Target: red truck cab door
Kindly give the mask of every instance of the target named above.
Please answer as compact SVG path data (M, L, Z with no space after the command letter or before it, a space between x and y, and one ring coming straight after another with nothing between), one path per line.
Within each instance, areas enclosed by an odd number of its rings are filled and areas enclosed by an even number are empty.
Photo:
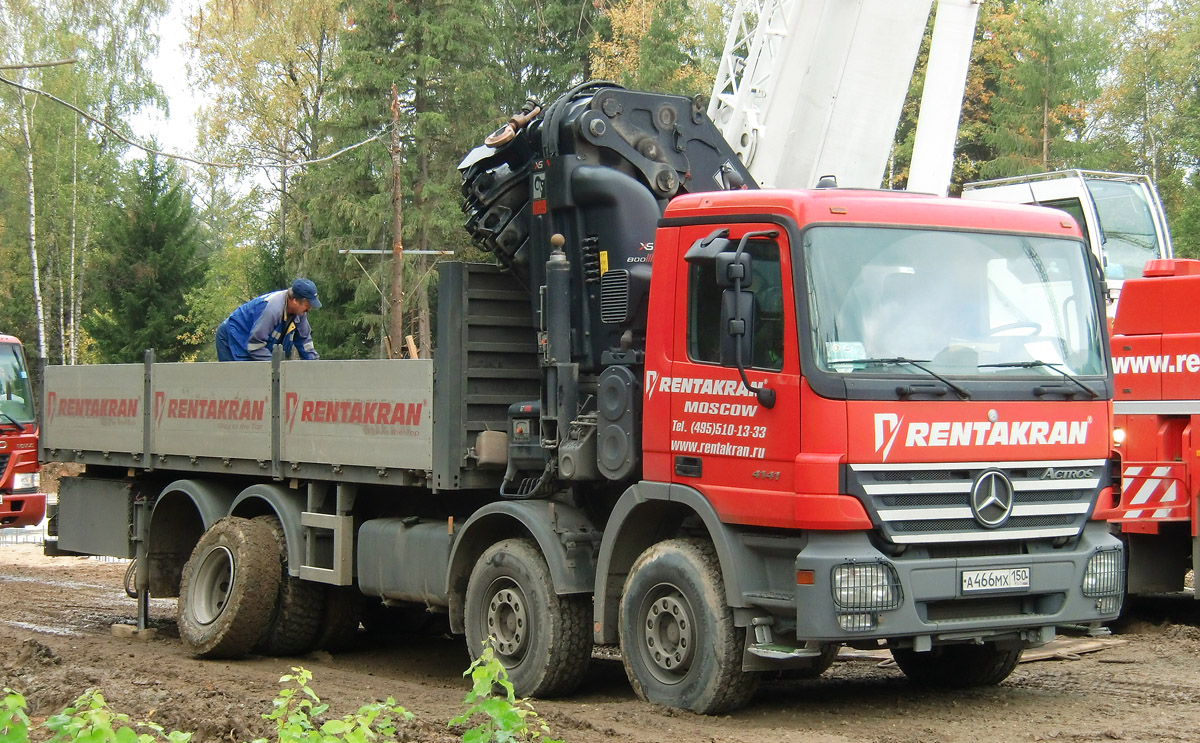
M743 252L750 257L750 281L744 281L742 302L747 339L742 365L751 388L762 387L774 392L773 405L766 404L743 381L732 352L735 340L728 330L738 311L733 308L735 290L719 285L714 261L680 261L674 275L675 312L671 340L666 349L668 374L647 379L649 400L661 395L669 399L668 406L659 401L655 408L669 411L670 481L694 487L708 498L724 522L780 527L794 522L795 464L799 446L799 398L800 359L797 351L795 290L787 232L773 224L730 224L726 253L733 252L746 233L773 233L749 239ZM678 245L681 253L713 233L713 225L680 228Z

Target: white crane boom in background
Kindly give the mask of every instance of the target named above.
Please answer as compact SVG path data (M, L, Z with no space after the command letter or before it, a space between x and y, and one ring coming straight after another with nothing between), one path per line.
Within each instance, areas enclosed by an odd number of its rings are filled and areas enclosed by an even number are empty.
M878 188L881 184L933 0L739 0L731 21L708 112L759 184L765 187L812 188L822 175L835 175L840 186ZM940 0L934 40L937 73L927 85L923 105L936 109L940 132L926 137L921 156L931 163L921 174L949 171L937 162L951 162L978 0ZM922 189L945 192L945 187L932 188L922 179ZM955 119L947 134L946 121L951 111ZM954 12L944 12L943 6L953 6Z

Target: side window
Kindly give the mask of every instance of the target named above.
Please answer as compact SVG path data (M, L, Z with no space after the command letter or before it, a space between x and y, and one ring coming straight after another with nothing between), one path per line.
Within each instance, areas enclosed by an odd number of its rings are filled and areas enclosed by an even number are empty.
M784 341L784 298L778 246L774 241L756 240L748 243L745 252L752 257L752 280L748 289L754 296L754 321L751 327L753 354L746 362L749 367L777 370L782 368ZM727 330L722 324L722 310L725 291L717 283L713 263L689 266L687 348L689 357L692 361L720 364L722 346Z

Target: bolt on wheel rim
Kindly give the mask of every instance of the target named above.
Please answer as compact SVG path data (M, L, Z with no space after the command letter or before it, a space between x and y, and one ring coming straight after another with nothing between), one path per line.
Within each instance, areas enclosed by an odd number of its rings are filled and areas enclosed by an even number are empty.
M695 654L696 643L693 614L686 598L675 587L662 587L666 590L652 592L644 603L643 622L640 633L640 651L651 673L662 683L675 683L682 679L690 670Z
M491 637L495 650L508 665L517 661L524 655L527 645L529 625L525 598L517 585L507 584L493 591L487 607L485 617L487 634Z
M192 612L197 622L202 625L209 625L218 618L228 603L234 580L234 562L232 554L227 547L219 546L212 549L205 554L196 573L196 578L189 589L189 595Z

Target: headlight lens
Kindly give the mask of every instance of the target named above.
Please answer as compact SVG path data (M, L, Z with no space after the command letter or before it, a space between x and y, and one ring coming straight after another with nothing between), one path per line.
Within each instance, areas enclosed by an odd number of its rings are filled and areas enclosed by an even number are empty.
M40 473L18 473L14 474L13 485L13 490L36 490L40 484Z
M900 605L902 594L897 576L890 566L882 563L862 564L847 563L835 566L832 575L832 595L838 609L867 612L895 609Z

